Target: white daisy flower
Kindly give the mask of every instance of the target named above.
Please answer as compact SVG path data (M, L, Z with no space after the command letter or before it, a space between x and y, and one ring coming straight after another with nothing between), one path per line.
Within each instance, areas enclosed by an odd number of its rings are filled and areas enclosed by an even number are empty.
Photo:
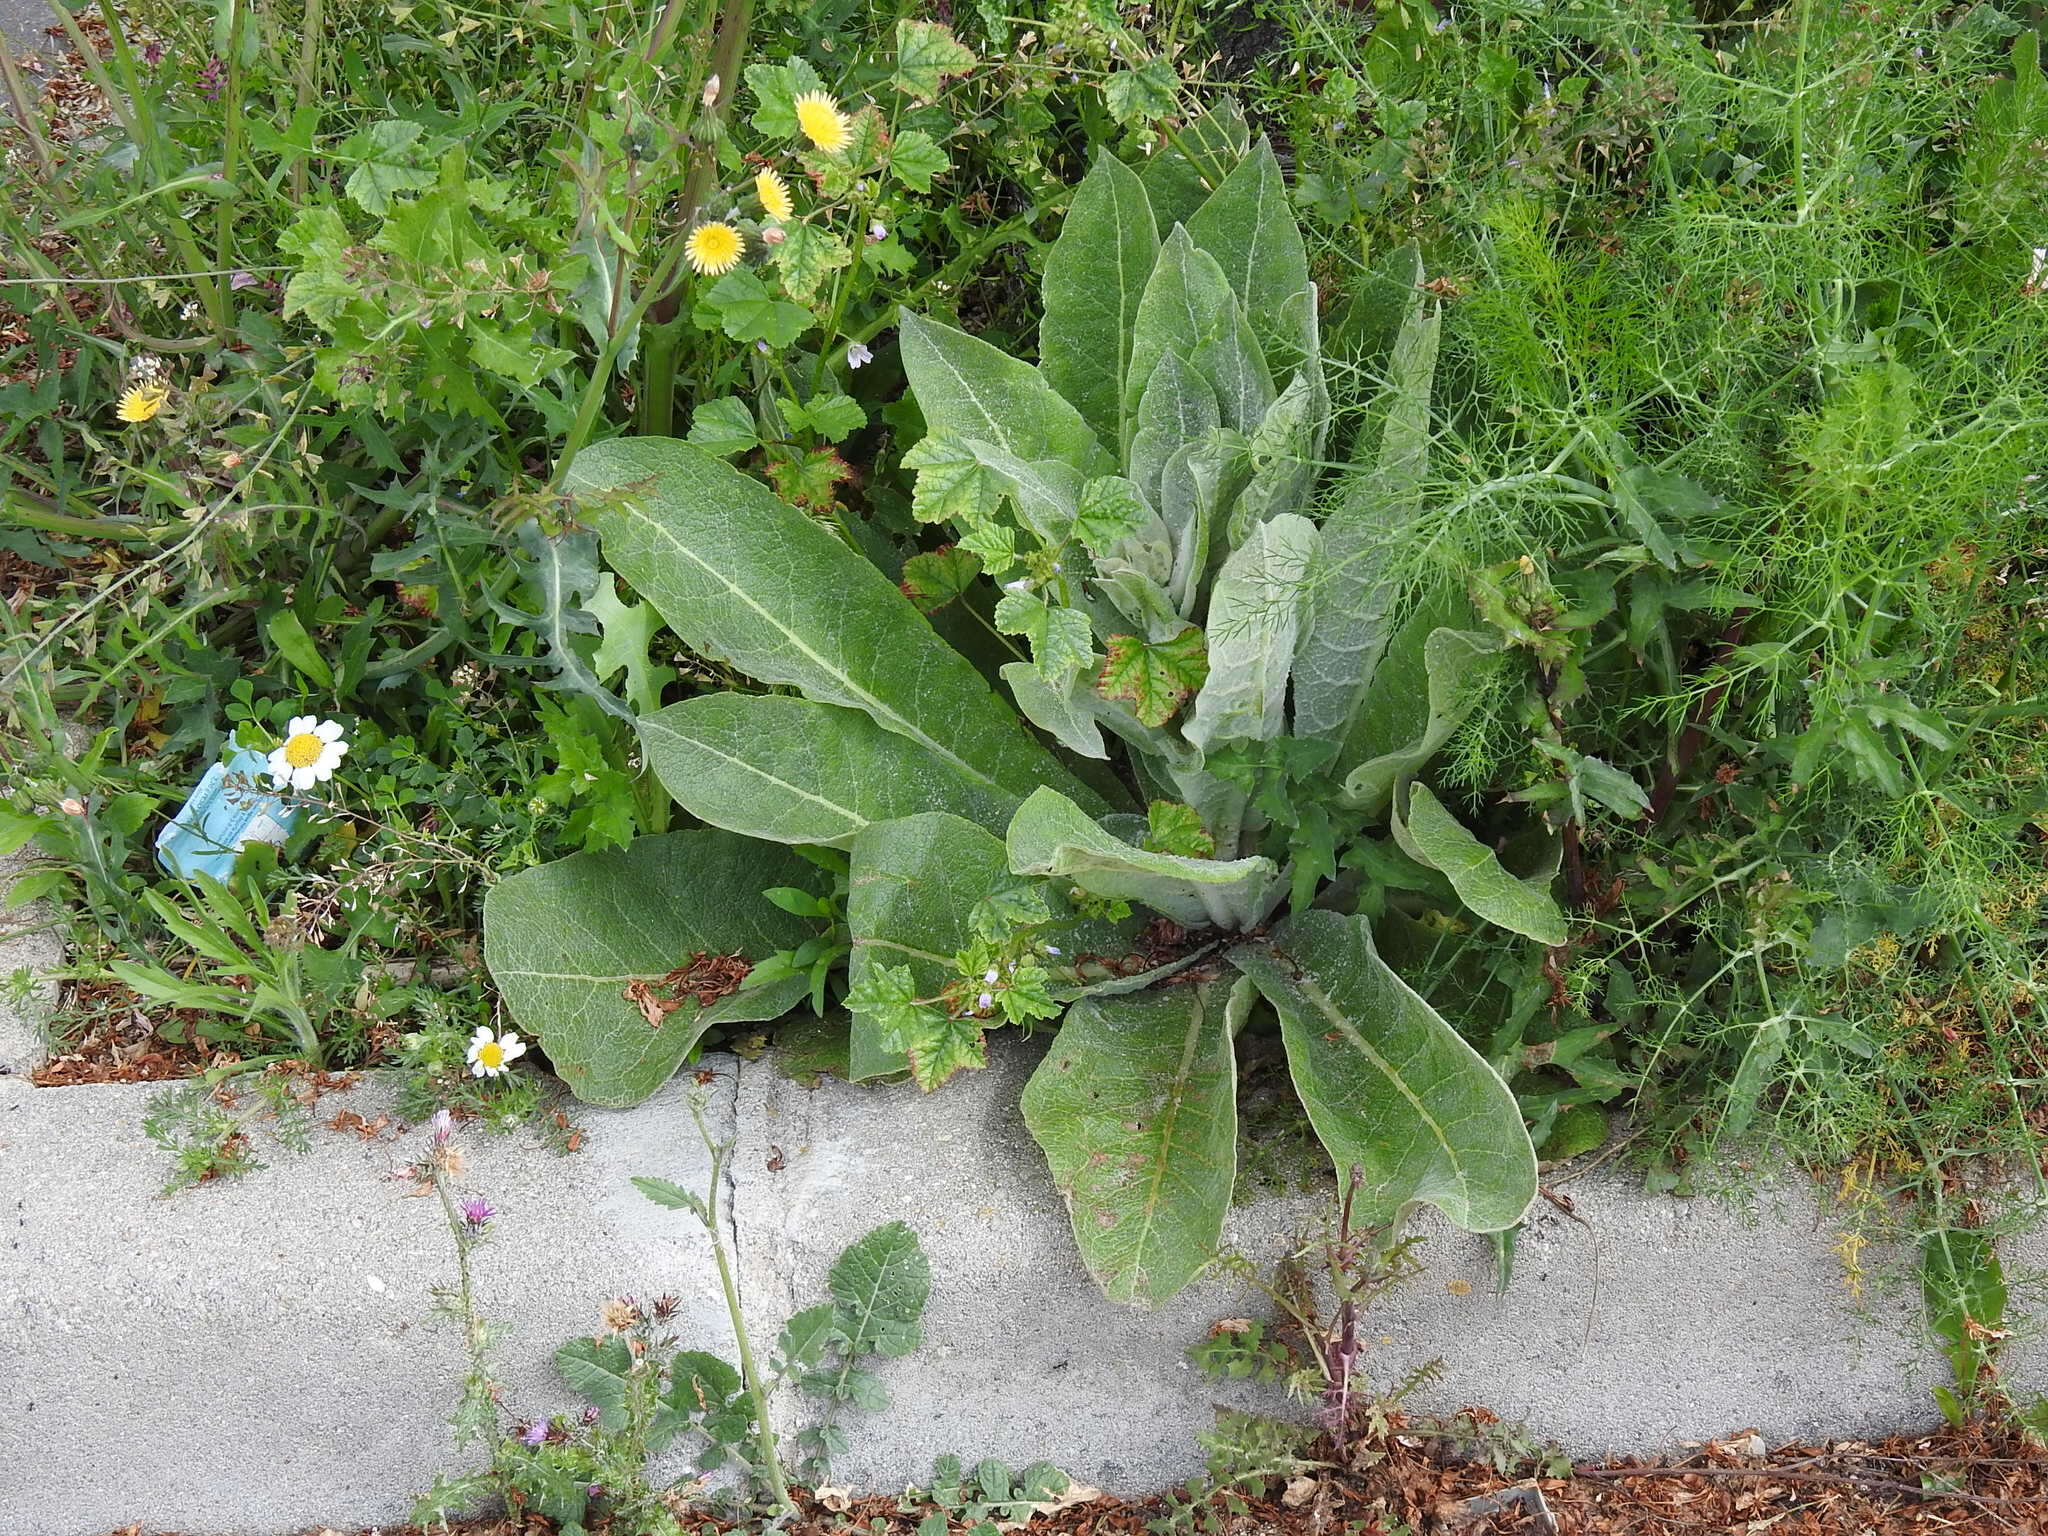
M348 749L341 724L331 720L322 721L315 716L301 716L289 720L285 742L269 754L267 766L276 787L308 790L316 783L331 778Z
M467 1059L473 1077L500 1077L514 1060L524 1054L527 1048L516 1032L506 1031L502 1035L494 1033L489 1027L480 1025L476 1029L467 1051Z

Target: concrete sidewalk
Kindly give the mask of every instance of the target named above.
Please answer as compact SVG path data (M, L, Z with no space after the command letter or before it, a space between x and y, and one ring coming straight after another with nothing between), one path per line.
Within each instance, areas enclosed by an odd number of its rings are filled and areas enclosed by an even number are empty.
M434 1290L453 1281L455 1256L437 1207L395 1176L426 1144L422 1131L319 1129L302 1155L261 1147L268 1169L162 1198L168 1160L140 1129L154 1085L37 1089L22 1076L40 1054L40 998L1 1023L0 1145L0 1536L96 1536L134 1522L191 1536L247 1536L398 1523L438 1472L463 1470L446 1423L463 1371L457 1331L435 1313ZM1051 1462L1117 1493L1156 1490L1197 1472L1216 1403L1288 1413L1277 1389L1211 1384L1185 1358L1216 1319L1271 1313L1243 1284L1203 1282L1155 1314L1111 1306L1077 1265L1065 1214L1015 1106L1041 1046L1001 1039L989 1066L925 1097L910 1086L801 1088L764 1062L714 1058L707 1093L714 1134L737 1138L724 1192L749 1328L764 1347L792 1311L824 1298L826 1270L845 1242L892 1218L918 1231L934 1270L923 1349L880 1368L894 1401L886 1413L846 1418L852 1448L833 1469L838 1483L887 1490L927 1479L935 1455ZM1755 1186L1745 1204L1646 1195L1636 1177L1607 1168L1568 1184L1577 1220L1540 1201L1521 1237L1511 1288L1496 1299L1490 1243L1427 1223L1421 1273L1367 1320L1370 1380L1384 1387L1434 1357L1444 1372L1407 1404L1420 1412L1482 1404L1581 1455L1650 1450L1755 1426L1769 1439L1864 1438L1935 1422L1929 1387L1946 1379L1910 1281L1877 1288L1862 1312L1847 1303L1832 1228L1803 1179ZM581 1407L552 1367L561 1342L596 1330L607 1297L677 1295L682 1346L734 1354L707 1238L689 1216L654 1207L628 1181L647 1173L701 1189L709 1166L687 1115L688 1073L633 1111L579 1111L586 1150L557 1158L524 1133L462 1132L466 1187L500 1211L475 1267L481 1310L507 1329L495 1357L511 1422ZM1319 1230L1324 1199L1263 1198L1232 1212L1227 1241L1263 1265ZM373 1124L391 1111L391 1083L374 1078L317 1106L322 1123L345 1109ZM2048 1348L2023 1337L2007 1353L2016 1388L2048 1390ZM57 940L41 933L0 944L0 974L54 963ZM2009 1274L2048 1273L2048 1237L2039 1232L2005 1247ZM1869 1252L1871 1274L1911 1275L1911 1255ZM783 1428L795 1428L805 1403L784 1401Z
M195 1536L276 1536L310 1526L396 1523L437 1471L458 1466L445 1424L462 1369L455 1331L433 1315L432 1290L453 1278L452 1250L434 1206L391 1177L423 1144L420 1132L374 1143L323 1128L308 1150L239 1181L158 1197L166 1162L138 1128L150 1087L42 1089L0 1078L0 1445L0 1536L93 1536L134 1521ZM906 1087L801 1089L762 1064L719 1060L710 1093L715 1125L739 1137L730 1186L743 1294L758 1341L824 1293L824 1271L845 1241L892 1217L917 1228L935 1271L923 1349L882 1369L895 1402L887 1413L847 1418L853 1449L833 1471L837 1482L886 1489L925 1479L936 1454L1053 1461L1075 1477L1123 1492L1154 1489L1194 1473L1216 1401L1286 1411L1273 1389L1220 1390L1186 1365L1185 1352L1217 1318L1267 1311L1240 1287L1207 1282L1151 1315L1109 1305L1077 1267L1060 1205L1013 1108L1033 1053L1021 1046L929 1099ZM1446 1371L1409 1406L1442 1411L1482 1403L1583 1454L1652 1449L1755 1425L1769 1438L1864 1436L1931 1423L1941 1358L1923 1341L1911 1293L1882 1296L1860 1317L1846 1308L1830 1231L1799 1184L1766 1193L1747 1216L1726 1203L1647 1196L1631 1178L1602 1172L1570 1185L1583 1226L1544 1206L1523 1236L1512 1289L1495 1299L1487 1243L1432 1227L1420 1275L1370 1321L1372 1380L1384 1384L1434 1356ZM587 1150L558 1159L524 1137L464 1132L468 1184L502 1211L476 1269L483 1310L512 1327L498 1352L508 1415L524 1418L579 1406L551 1366L562 1340L594 1329L607 1296L677 1294L684 1345L732 1354L708 1243L688 1217L650 1205L627 1184L638 1173L700 1186L707 1170L677 1082L637 1110L586 1113ZM1316 1200L1259 1201L1234 1213L1231 1240L1268 1260L1320 1217ZM388 1084L322 1100L322 1119L345 1107L373 1121L388 1108ZM2023 1349L2013 1364L2022 1385L2048 1388L2048 1359Z

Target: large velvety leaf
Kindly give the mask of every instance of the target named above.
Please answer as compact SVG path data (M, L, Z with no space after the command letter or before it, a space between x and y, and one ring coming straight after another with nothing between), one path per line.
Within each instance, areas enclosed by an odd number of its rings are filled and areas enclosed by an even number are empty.
M796 976L721 998L707 1007L664 979L690 964L693 954L741 954L753 962L802 943L816 928L762 898L763 890L780 886L817 888L821 872L790 850L707 828L638 839L625 849L579 854L513 875L491 888L483 909L485 960L515 1022L537 1036L560 1076L586 1102L615 1107L638 1103L664 1084L710 1024L776 1018L804 994L808 978ZM631 987L649 1000L644 1004L626 995ZM661 1014L659 1025L647 1022L649 1008Z
M951 815L935 811L871 825L854 838L847 917L853 948L849 963L851 986L859 990L877 967L909 967L921 997L936 996L954 974L953 955L970 942L969 913L1009 872L1004 844L975 825ZM906 1056L884 1044L873 1021L854 1015L849 1050L849 1076L854 1082L907 1070Z
M1201 441L1221 426L1221 414L1213 387L1177 353L1168 350L1159 359L1140 396L1129 452L1130 475L1150 504L1161 507L1162 480L1166 464L1182 447Z
M1275 863L1262 856L1233 860L1195 859L1148 851L1116 837L1065 796L1046 788L1028 798L1011 823L1007 835L1009 866L1015 873L1065 878L1095 895L1142 904L1187 927L1216 926L1232 932L1248 929L1264 916L1277 876Z
M648 762L674 798L700 820L741 834L780 843L847 847L865 825L923 811L947 810L1000 833L1022 797L994 790L906 736L887 731L861 712L793 697L710 693L668 707L638 721Z
M1367 919L1313 910L1291 917L1267 940L1241 944L1231 955L1279 1013L1293 1081L1320 1139L1338 1167L1341 1187L1358 1170L1355 1218L1360 1225L1389 1223L1412 1201L1432 1203L1468 1231L1498 1231L1516 1224L1536 1192L1536 1159L1515 1100L1497 1074L1376 953Z
M1113 472L1116 466L1079 411L1034 368L977 337L906 311L901 317L900 346L905 370L930 432L950 437L981 440L1022 461L1060 460L1089 475Z
M1432 381L1437 357L1440 317L1418 290L1393 348L1389 368L1379 452L1373 466L1352 473L1322 526L1323 558L1316 579L1311 621L1304 633L1296 671L1294 731L1297 735L1341 742L1352 725L1388 639L1390 610L1396 589L1380 554L1422 515L1422 486L1427 475Z
M1278 163L1268 141L1262 137L1187 223L1187 232L1197 245L1215 257L1239 299L1271 367L1278 374L1297 367L1307 358L1313 301L1305 250Z
M1444 873L1464 903L1486 920L1551 947L1567 942L1566 919L1544 888L1519 879L1503 868L1495 854L1445 809L1427 786L1417 783L1408 787L1406 817L1396 816L1392 826L1401 848L1420 863Z
M1412 618L1402 629L1376 674L1347 740L1375 754L1349 771L1343 786L1348 803L1376 812L1386 806L1395 782L1418 771L1455 731L1474 704L1473 682L1482 667L1497 662L1500 649L1497 637L1486 632L1433 628Z
M1218 743L1239 740L1269 740L1280 733L1290 670L1317 545L1315 526L1299 515L1285 514L1252 528L1246 540L1225 562L1213 586L1208 613L1209 671L1185 730L1186 738L1205 752Z
M1158 252L1158 234L1148 198L1136 174L1106 150L1100 150L1079 189L1045 266L1040 334L1041 371L1048 382L1076 407L1105 447L1120 452L1130 438L1126 377L1138 305Z
M1050 1049L1021 1096L1024 1120L1045 1153L1056 1185L1066 1199L1082 1259L1111 1300L1157 1305L1180 1291L1214 1255L1235 1181L1237 1145L1233 1028L1243 1010L1226 1007L1226 996L1247 1005L1252 989L1240 979L1234 990L1211 984L1168 988L1142 995L1087 997L1070 1009Z
M1010 687L1019 710L1033 723L1078 756L1104 761L1110 756L1102 738L1100 728L1087 706L1091 685L1087 678L1069 678L1057 689L1049 684L1031 663L1014 662L1001 665L1000 674Z
M1220 96L1206 112L1186 120L1170 143L1146 160L1140 174L1161 230L1191 219L1244 155L1250 138L1242 111L1234 96Z
M1170 351L1182 357L1210 384L1217 397L1225 424L1249 432L1272 403L1274 394L1269 370L1217 259L1195 246L1185 229L1175 228L1163 242L1138 308L1126 385L1125 411L1134 418L1159 361Z
M1072 782L962 655L952 649L880 571L815 521L728 465L679 440L643 437L609 440L585 450L571 465L568 488L585 498L583 514L600 528L607 557L692 649L721 658L760 681L793 685L814 701L861 709L883 727L911 739L990 792L1024 795L1039 784Z

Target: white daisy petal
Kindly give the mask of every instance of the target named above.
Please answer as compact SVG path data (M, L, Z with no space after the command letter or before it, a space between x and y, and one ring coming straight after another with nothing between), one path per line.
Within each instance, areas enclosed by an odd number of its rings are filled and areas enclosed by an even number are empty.
M476 1044L486 1043L494 1037L494 1032L486 1025L478 1025L472 1036L472 1042Z
M320 723L312 728L312 733L319 737L323 742L336 743L343 734L343 727L337 722L329 720Z
M317 716L299 716L290 718L286 731L287 737L311 732L317 723Z
M507 1062L514 1060L525 1053L527 1048L525 1044L516 1040L516 1038L508 1036L502 1044L503 1050L503 1059Z
M479 1062L474 1062L471 1067L471 1075L481 1078L486 1075L487 1069Z

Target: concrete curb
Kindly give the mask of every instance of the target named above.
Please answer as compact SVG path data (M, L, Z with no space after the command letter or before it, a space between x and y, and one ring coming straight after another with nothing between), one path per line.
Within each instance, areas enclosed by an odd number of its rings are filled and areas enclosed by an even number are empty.
M273 1536L310 1527L398 1523L438 1471L461 1471L446 1424L462 1371L457 1332L435 1316L433 1293L455 1270L438 1209L392 1178L424 1145L418 1132L373 1140L331 1129L248 1178L160 1198L167 1162L139 1127L153 1084L43 1090L0 1075L0 1536L95 1536L133 1521L194 1536ZM1240 1282L1204 1281L1155 1314L1111 1306L1080 1271L1058 1198L1015 1110L1040 1046L1003 1040L989 1066L926 1098L910 1086L799 1088L769 1062L707 1061L713 1132L737 1138L725 1193L749 1326L764 1345L792 1310L822 1298L828 1266L846 1241L899 1217L919 1231L936 1276L921 1350L882 1367L892 1407L845 1420L853 1448L833 1469L837 1482L886 1490L926 1480L935 1455L1049 1461L1112 1492L1149 1492L1195 1473L1216 1403L1288 1411L1275 1388L1218 1388L1191 1369L1184 1353L1217 1318L1271 1311ZM1569 1185L1578 1221L1541 1202L1521 1237L1512 1287L1496 1299L1490 1244L1426 1221L1421 1273L1368 1318L1370 1380L1383 1387L1435 1356L1445 1368L1407 1404L1420 1412L1482 1404L1581 1455L1655 1449L1755 1426L1769 1438L1869 1437L1934 1422L1928 1387L1946 1378L1909 1286L1848 1306L1830 1224L1803 1180L1764 1184L1747 1204L1650 1196L1632 1176L1604 1169ZM686 1113L687 1073L633 1111L580 1111L587 1150L556 1158L528 1136L464 1131L465 1184L501 1211L475 1269L482 1311L508 1328L496 1356L508 1415L531 1417L578 1407L551 1364L560 1342L595 1328L606 1297L677 1295L683 1346L733 1353L708 1241L688 1216L655 1208L629 1186L642 1173L701 1189L709 1167ZM1301 1196L1260 1199L1233 1212L1226 1240L1263 1265L1316 1231L1327 1203ZM316 1111L388 1116L393 1084L374 1076ZM2007 1358L2017 1388L2048 1390L2048 1347L2020 1339ZM2038 1231L2004 1248L2012 1272L2048 1271L2048 1235ZM0 969L57 958L48 937L0 952ZM1870 1254L1874 1274L1911 1256ZM33 1010L16 1039L40 1043Z
M422 1144L320 1131L310 1150L242 1180L160 1199L163 1158L139 1132L149 1085L42 1090L0 1079L0 1442L10 1447L0 1490L0 1536L94 1536L134 1520L196 1536L269 1536L314 1525L395 1523L437 1470L457 1467L445 1424L461 1369L455 1331L434 1319L431 1293L454 1269L437 1210L390 1177ZM824 1271L845 1240L896 1216L918 1228L936 1273L923 1350L883 1367L894 1406L847 1422L854 1446L834 1477L881 1489L923 1480L938 1453L1053 1461L1078 1478L1130 1493L1191 1475L1215 1401L1281 1408L1271 1389L1223 1393L1186 1366L1183 1353L1213 1320L1257 1307L1241 1287L1207 1282L1152 1315L1110 1306L1075 1266L1063 1215L1012 1108L1033 1053L1028 1046L998 1052L991 1068L926 1100L910 1089L798 1088L765 1063L711 1062L714 1126L739 1138L730 1184L742 1286L758 1337L822 1294ZM1830 1236L1801 1185L1770 1191L1748 1215L1724 1203L1645 1196L1630 1178L1600 1173L1571 1186L1587 1229L1546 1208L1523 1236L1513 1287L1495 1300L1485 1242L1431 1228L1422 1273L1373 1318L1372 1380L1384 1385L1433 1355L1447 1368L1411 1405L1437 1411L1484 1403L1581 1453L1650 1449L1755 1425L1769 1437L1865 1435L1928 1424L1941 1360L1922 1340L1911 1295L1879 1297L1862 1317L1845 1310ZM503 1212L476 1269L484 1311L511 1328L498 1354L510 1414L539 1415L575 1405L551 1367L561 1340L591 1330L606 1296L677 1294L684 1342L728 1354L731 1340L706 1242L687 1217L653 1207L627 1181L647 1172L700 1186L707 1169L684 1110L687 1076L633 1111L587 1113L587 1151L558 1159L524 1137L465 1133L466 1181ZM1318 1218L1313 1199L1258 1201L1233 1215L1232 1242L1268 1259ZM389 1106L388 1082L322 1101L374 1119ZM2048 1388L2048 1360L2038 1350L2013 1361L2020 1384Z

